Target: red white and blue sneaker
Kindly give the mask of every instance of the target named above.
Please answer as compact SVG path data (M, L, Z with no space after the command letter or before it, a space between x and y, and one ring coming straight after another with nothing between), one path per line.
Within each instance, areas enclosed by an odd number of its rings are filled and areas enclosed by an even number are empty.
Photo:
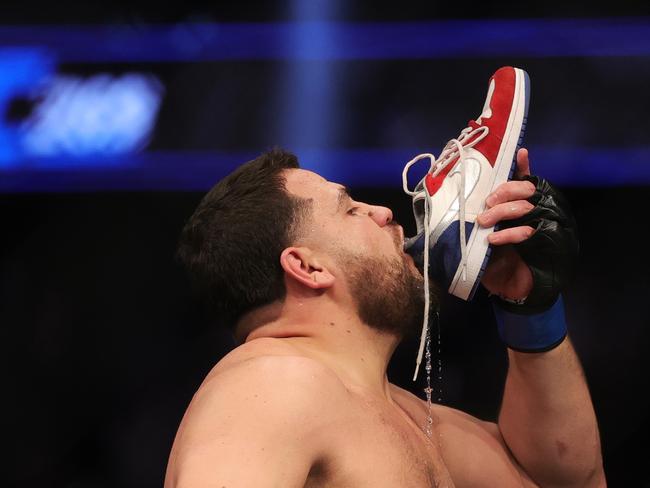
M404 191L413 197L413 209L417 226L417 235L405 242L405 249L424 271L426 289L429 276L440 286L448 289L449 293L468 301L474 296L491 252L487 237L494 229L475 225L476 217L485 210L485 199L495 188L512 177L516 164L516 153L521 144L526 125L530 91L530 81L526 72L518 68L502 67L490 78L487 96L481 115L475 120L469 121L468 127L462 130L458 138L449 141L437 159L431 154L421 154L406 164L403 174ZM430 159L430 169L413 191L408 189L407 175L410 167L418 161L426 158Z

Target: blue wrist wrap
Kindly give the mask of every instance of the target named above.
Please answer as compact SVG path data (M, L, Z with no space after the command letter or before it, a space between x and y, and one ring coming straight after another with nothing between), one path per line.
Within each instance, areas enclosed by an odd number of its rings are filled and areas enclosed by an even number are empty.
M567 334L567 329L562 298L561 295L553 306L544 312L532 315L519 315L501 309L497 304L493 303L499 333L502 339L509 348L522 352L543 352L553 349L563 341Z

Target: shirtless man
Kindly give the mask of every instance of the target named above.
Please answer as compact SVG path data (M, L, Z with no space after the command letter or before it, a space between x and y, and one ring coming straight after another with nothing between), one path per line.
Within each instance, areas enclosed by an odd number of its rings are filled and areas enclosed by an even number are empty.
M342 186L300 168L292 155L276 150L241 167L209 191L183 232L180 255L242 344L221 360L208 375L190 403L175 439L166 473L165 487L372 487L605 487L597 422L579 361L568 338L549 352L532 354L508 350L509 369L498 423L482 421L458 410L433 404L433 437L424 433L428 410L425 401L387 381L387 364L403 335L420 330L422 315L422 276L403 248L403 231L393 220L391 209L352 200ZM487 270L482 282L492 293L526 297L532 285L527 265L514 253L503 253ZM526 200L535 190L529 181L504 182L479 224L525 215L532 207ZM492 244L502 246L528 238L531 229L517 227L493 233ZM518 153L517 174L528 174L527 151Z

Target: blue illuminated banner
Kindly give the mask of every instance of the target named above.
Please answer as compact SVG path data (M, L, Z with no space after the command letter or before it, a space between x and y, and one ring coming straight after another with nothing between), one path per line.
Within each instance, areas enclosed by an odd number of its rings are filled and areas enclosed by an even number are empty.
M646 70L633 71L650 56L650 19L534 19L361 23L334 22L188 23L174 25L0 26L0 192L139 190L205 190L241 163L256 157L263 141L282 141L297 153L305 167L347 185L400 187L402 165L416 154L436 148L400 148L429 140L422 129L409 140L413 126L425 121L432 132L450 135L444 122L431 122L440 107L429 103L426 111L413 97L404 108L394 96L384 99L374 63L334 63L329 61L397 60L401 77L402 60L458 59L455 69L462 68L470 57L496 63L514 56L524 59L583 57L593 73L614 73L609 80L626 76L642 86ZM616 90L582 91L592 80L573 72L575 83L562 86L568 62L556 62L549 76L560 92L556 110L541 114L540 139L565 146L536 146L531 151L535 171L560 185L633 185L650 183L650 150L641 131L624 131L627 127L644 128L632 115L645 108L646 86L628 92L627 103L620 103L622 82ZM350 101L365 103L379 123L372 128L345 120ZM419 85L429 102L446 95L429 91L429 85ZM16 116L14 107L24 102L30 107ZM617 62L624 72L610 69L613 57L621 57ZM602 125L603 114L612 114L612 126ZM624 139L635 147L611 147ZM612 134L606 141L593 136L600 133ZM419 73L405 73L403 78L416 77ZM461 72L440 73L453 78ZM362 135L365 130L378 141ZM609 145L602 149L588 144Z
M256 157L260 152L149 152L130 156L81 159L77 160L79 165L88 164L87 171L79 171L66 165L68 160L34 161L21 170L0 171L0 192L71 192L125 190L176 191L206 191L217 181L243 163ZM600 186L639 185L650 181L650 147L618 148L592 148L539 146L530 148L531 165L534 172L561 186ZM328 179L354 187L377 187L400 188L403 165L416 154L423 152L424 148L379 149L319 150L294 148L303 168L317 172ZM423 163L422 173L427 170Z
M650 18L598 19L519 19L497 20L454 20L415 22L366 22L362 23L311 21L255 23L188 23L173 25L133 25L67 26L63 28L52 26L0 26L0 46L46 47L62 62L168 62L238 60L330 60L507 57L645 56L650 54ZM299 39L312 39L312 42L295 42Z

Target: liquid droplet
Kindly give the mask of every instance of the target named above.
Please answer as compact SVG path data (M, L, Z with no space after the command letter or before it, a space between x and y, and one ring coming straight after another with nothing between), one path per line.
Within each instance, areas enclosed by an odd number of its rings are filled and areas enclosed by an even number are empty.
M431 372L433 368L431 362L431 340L430 327L427 328L425 347L425 353L426 363L425 367L426 375L426 386L424 390L426 395L428 414L424 429L427 437L432 438L433 434L432 397L433 389L431 386ZM436 310L435 317L437 324L437 346L438 356L437 360L438 372L437 376L438 382L438 392L437 399L438 403L442 403L442 370L441 347L441 331L439 318L439 314Z

